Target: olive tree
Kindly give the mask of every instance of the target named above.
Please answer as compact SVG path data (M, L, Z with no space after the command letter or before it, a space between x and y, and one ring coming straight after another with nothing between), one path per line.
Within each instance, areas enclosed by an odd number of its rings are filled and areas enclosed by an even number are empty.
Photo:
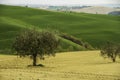
M108 42L102 47L101 51L101 55L105 58L109 58L114 62L116 62L116 57L119 56L120 58L120 45L116 44L112 42Z
M17 36L13 45L13 48L18 54L19 55L22 57L29 56L31 56L33 60L33 66L36 66L36 61L38 56L40 59L44 59L44 56L48 55L49 56L55 56L55 50L57 47L59 43L59 41L56 36L52 33L47 31L44 31L40 32L34 29L30 30L27 30L23 32Z

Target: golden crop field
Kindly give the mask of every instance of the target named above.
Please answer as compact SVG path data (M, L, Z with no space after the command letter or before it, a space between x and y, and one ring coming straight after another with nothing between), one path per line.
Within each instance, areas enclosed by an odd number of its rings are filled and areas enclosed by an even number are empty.
M37 67L27 66L31 64L32 64L32 59L31 61L28 57L26 58L20 58L16 56L10 55L0 55L0 80L120 80L120 58L119 60L118 58L116 63L112 63L112 61L108 59L105 59L100 56L100 51L82 51L78 52L71 52L59 53L54 57L46 57L45 60L38 60L37 64L43 64L44 66L45 67L35 66Z

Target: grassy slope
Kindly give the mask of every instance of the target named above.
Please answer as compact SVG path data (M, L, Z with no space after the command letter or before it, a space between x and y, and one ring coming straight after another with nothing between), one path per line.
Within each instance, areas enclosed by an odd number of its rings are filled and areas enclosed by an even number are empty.
M0 45L1 43L0 48L1 49L5 50L3 51L5 52L1 51L4 53L8 52L9 53L8 49L11 48L11 42L12 44L14 40L13 40L20 31L24 29L34 27L34 25L32 25L18 19L13 18L6 16L0 16ZM72 42L68 40L66 40L62 38L60 38L61 42L60 46L58 47L59 49L59 51L69 51L80 50L84 50L84 48L79 45ZM1 6L1 11L3 9ZM36 28L40 30L42 29L38 28ZM72 45L72 49L71 47Z
M99 54L101 52L97 51L83 51L79 52L75 52L61 53L56 55L56 57L53 57L47 58L43 61L38 61L38 64L42 63L46 67L29 67L29 68L26 66L32 64L32 60L31 60L28 58L19 58L15 56L5 55L0 55L0 75L1 79L0 80L119 80L120 78L120 73L119 69L120 65L120 61L118 58L116 63L112 63L111 60L107 59L103 59Z
M74 36L78 38L82 38L83 40L87 41L94 46L94 47L99 46L105 42L103 41L109 40L117 42L120 42L120 37L118 37L120 34L120 16L99 15L93 14L75 13L54 12L47 11L35 9L22 7L12 6L6 6L0 5L0 39L0 43L4 43L5 42L5 45L1 46L3 47L6 45L11 45L8 43L11 38L15 35L16 31L20 30L21 28L31 26L35 26L41 29L50 29L57 30L61 32L67 33ZM5 36L3 35L7 35L8 37L8 32L10 32L10 37L5 38L5 41L4 39ZM1 36L2 34L2 38Z

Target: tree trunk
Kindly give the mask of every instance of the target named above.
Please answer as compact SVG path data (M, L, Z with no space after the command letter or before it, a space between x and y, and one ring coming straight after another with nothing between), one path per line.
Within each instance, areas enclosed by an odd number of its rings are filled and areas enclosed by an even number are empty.
M33 66L36 66L36 59L37 55L35 54L33 54Z
M112 62L116 62L116 59L115 58L111 59L114 61Z

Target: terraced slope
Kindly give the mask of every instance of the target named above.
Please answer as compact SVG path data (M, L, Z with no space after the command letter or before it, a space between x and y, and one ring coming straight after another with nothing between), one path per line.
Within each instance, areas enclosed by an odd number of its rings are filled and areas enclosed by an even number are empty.
M0 5L0 48L9 48L11 44L12 39L14 38L17 32L24 28L35 27L36 27L39 29L49 29L53 31L57 31L61 33L66 33L70 35L74 36L85 41L86 41L92 45L92 46L97 47L98 47L105 43L104 42L108 40L113 41L119 43L120 41L120 36L119 38L120 32L120 16L101 15L92 14L76 13L55 12L48 11L36 9L28 8L25 7L11 6Z

